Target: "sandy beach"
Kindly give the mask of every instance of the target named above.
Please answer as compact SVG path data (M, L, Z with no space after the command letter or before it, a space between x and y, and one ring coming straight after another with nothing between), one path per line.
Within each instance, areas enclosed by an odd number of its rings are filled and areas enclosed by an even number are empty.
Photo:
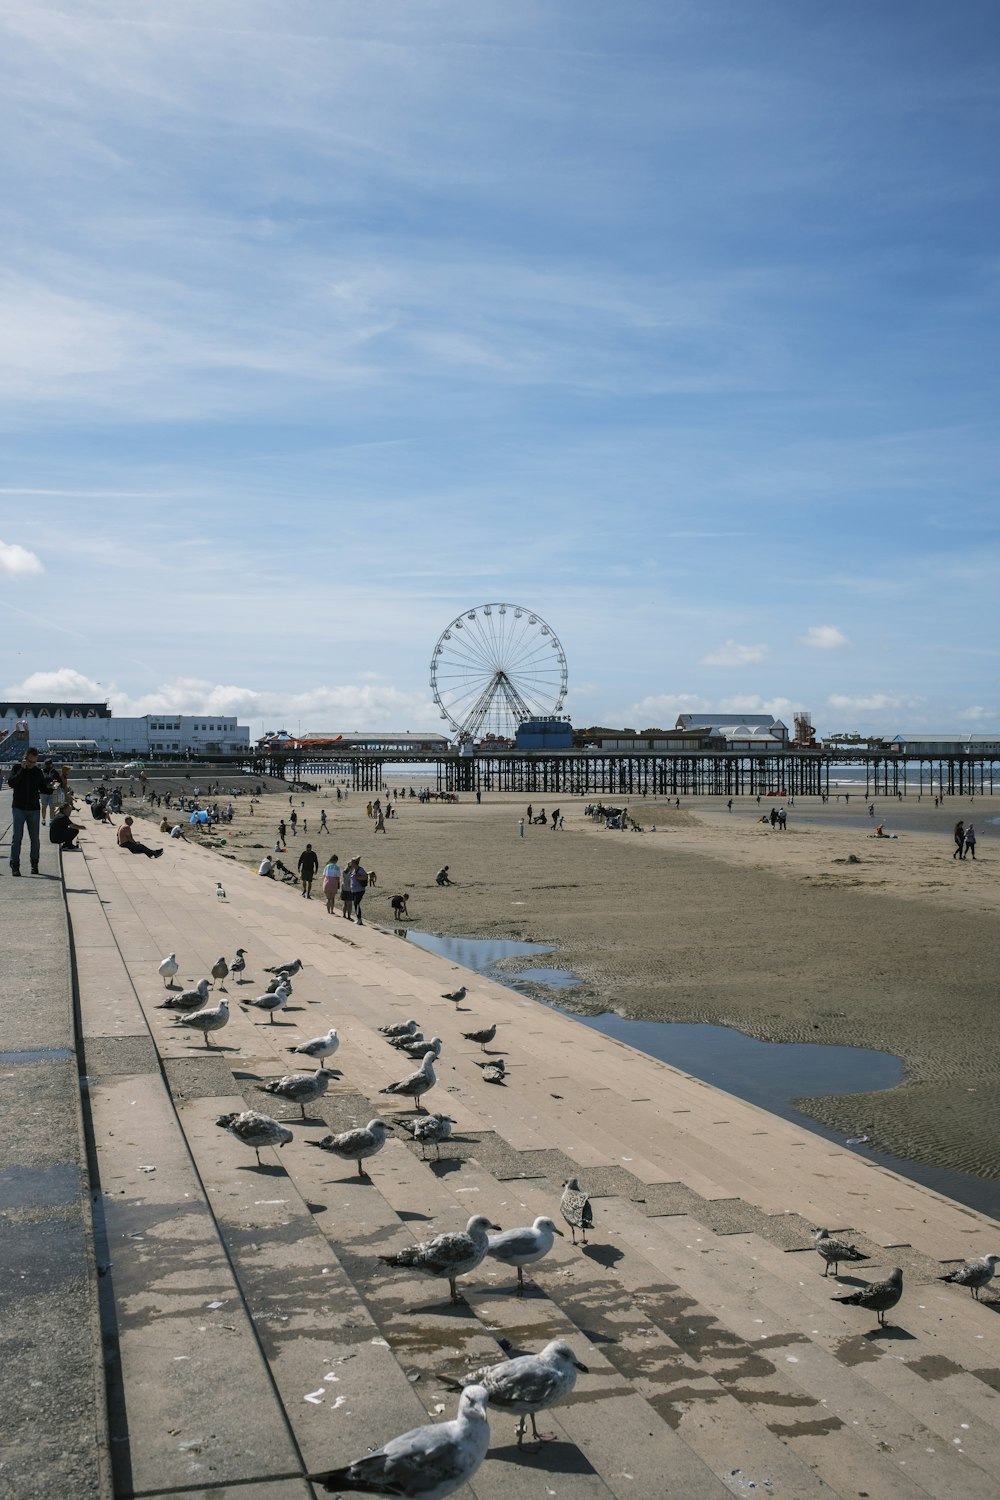
M853 796L850 804L804 800L790 810L787 834L761 824L755 801L684 801L680 810L639 798L627 799L643 833L609 831L586 816L582 798L560 798L565 829L517 828L526 799L495 794L422 804L401 794L383 835L366 815L368 795L352 791L345 803L325 784L317 793L295 793L294 803L309 832L289 839L284 860L292 869L308 838L321 857L360 855L379 880L365 900L365 920L392 928L389 898L396 890L409 892L410 927L446 935L514 938L554 944L558 952L523 962L572 968L582 982L559 995L561 1005L591 1014L610 1009L634 1019L717 1022L767 1040L824 1042L886 1050L905 1060L905 1081L888 1092L799 1101L802 1110L843 1135L866 1133L874 1146L893 1155L1000 1180L1000 1140L983 1128L1000 1102L1000 1068L990 1029L1000 960L1000 897L996 848L1000 807L988 797L934 808L932 798L877 804L877 819L899 838L874 840L864 800ZM287 790L276 787L253 807L240 797L223 853L251 870L274 843L278 820L290 812ZM958 817L973 818L980 836L977 862L952 860L951 831ZM438 889L433 875L445 863L456 884ZM327 810L330 834L317 836L321 806Z

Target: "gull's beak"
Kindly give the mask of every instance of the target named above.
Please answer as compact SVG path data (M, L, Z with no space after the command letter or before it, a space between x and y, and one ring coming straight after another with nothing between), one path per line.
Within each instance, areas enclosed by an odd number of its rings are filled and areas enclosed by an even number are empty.
M557 1227L553 1226L554 1233L560 1236L560 1237L564 1237L564 1232L558 1229Z
M590 1373L589 1368L578 1360L574 1359L573 1362L577 1370L583 1373Z

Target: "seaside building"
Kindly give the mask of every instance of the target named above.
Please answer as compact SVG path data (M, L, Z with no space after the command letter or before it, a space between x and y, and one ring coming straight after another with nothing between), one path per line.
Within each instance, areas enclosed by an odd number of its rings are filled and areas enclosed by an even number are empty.
M0 747L7 738L25 738L43 753L70 755L86 753L131 757L172 758L187 756L228 756L249 753L250 727L239 725L236 718L214 714L150 714L138 717L113 715L107 703L67 702L0 702Z
M765 740L771 740L769 748L786 746L788 742L788 728L782 721L769 715L726 714L718 713L699 714L681 713L675 723L678 730L699 731L707 737L714 737L717 742L716 748L748 749L763 748Z

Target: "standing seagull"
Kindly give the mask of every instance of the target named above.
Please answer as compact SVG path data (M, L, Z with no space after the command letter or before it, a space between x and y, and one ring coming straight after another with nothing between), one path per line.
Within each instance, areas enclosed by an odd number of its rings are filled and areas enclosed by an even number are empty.
M230 972L228 964L224 956L220 956L216 961L210 972L213 980L213 989L216 981L220 983L220 988L225 991L225 979Z
M216 885L216 898L221 901L226 901L226 892L221 882L217 880Z
M173 989L173 980L179 968L176 953L172 952L160 962L158 972L163 978L165 987Z
M552 1340L538 1354L521 1356L478 1369L459 1384L444 1375L441 1381L450 1389L461 1388L470 1381L480 1384L487 1390L492 1407L521 1415L517 1430L517 1446L522 1444L526 1428L526 1417L530 1416L534 1441L551 1441L555 1434L539 1434L534 1413L553 1407L568 1397L574 1389L578 1372L589 1373L588 1367L577 1359L571 1347L562 1340Z
M467 996L467 988L463 985L453 992L445 992L441 997L458 1004Z
M290 1053L302 1055L320 1062L324 1059L333 1055L339 1047L340 1041L336 1028L330 1028L329 1032L324 1035L313 1038L294 1047L286 1048Z
M861 1289L848 1295L831 1299L838 1302L867 1308L876 1312L880 1326L886 1327L884 1313L895 1306L901 1298L903 1286L901 1268L894 1268L886 1280L866 1285Z
M230 974L236 977L236 982L240 984L244 983L243 975L247 966L246 963L245 950L239 947L236 951L236 955L230 967Z
M473 1477L485 1458L491 1437L486 1414L488 1398L483 1386L469 1386L462 1392L456 1418L451 1422L429 1424L411 1430L391 1440L381 1449L346 1466L311 1478L329 1492L351 1490L397 1496L407 1500L442 1500Z
M564 1219L571 1228L574 1246L576 1244L575 1233L576 1228L580 1228L582 1233L582 1244L587 1245L586 1230L593 1227L592 1208L588 1196L581 1190L578 1178L573 1176L563 1184L563 1191L560 1203L560 1210Z
M420 1105L420 1097L434 1087L437 1081L433 1066L435 1055L431 1050L424 1055L420 1068L402 1079L380 1090L380 1094L384 1094L414 1098L415 1106L418 1110L425 1108Z
M826 1228L818 1228L813 1233L815 1248L825 1263L824 1278L828 1275L830 1267L833 1264L835 1279L839 1273L838 1269L840 1261L850 1263L864 1261L869 1258L858 1250L857 1247L842 1240L832 1238Z
M262 1147L282 1147L293 1140L293 1132L268 1115L252 1110L237 1113L223 1114L217 1118L216 1124L227 1131L243 1144L255 1149L258 1165L262 1165L259 1152Z
M517 1269L517 1296L524 1296L523 1267L539 1260L549 1253L554 1243L553 1235L563 1236L550 1217L542 1216L535 1219L531 1226L509 1230L489 1238L488 1253L506 1265Z
M293 961L265 968L265 972L277 975L284 975L291 977L300 971L303 966L302 960L297 958Z
M991 1254L973 1260L938 1278L939 1280L969 1287L972 1296L978 1301L981 1289L993 1279L997 1265L1000 1261L1000 1256Z
M273 1025L275 1012L285 1008L289 997L289 992L287 988L280 986L273 992L269 992L245 1002L239 1001L241 1008L245 1011L250 1007L254 1007L269 1013L269 1022Z
M496 1035L497 1027L495 1023L489 1027L462 1034L464 1039L476 1042L480 1044L483 1051L486 1049L486 1045L494 1039Z
M205 1005L209 995L209 983L208 979L201 979L193 990L182 990L178 995L172 995L156 1008L167 1008L182 1011L191 1011Z
M414 1036L418 1030L419 1024L416 1020L410 1019L404 1022L392 1023L378 1028L379 1034L389 1038L400 1037L404 1035Z
M440 1114L429 1114L423 1118L413 1121L400 1118L396 1123L409 1133L415 1141L421 1145L422 1159L426 1160L426 1145L433 1144L436 1149L436 1159L440 1159L440 1144L450 1137L454 1120L450 1117Z
M381 1150L390 1134L390 1126L383 1120L376 1118L369 1121L366 1126L352 1129L336 1134L330 1134L317 1141L307 1141L307 1145L326 1151L344 1161L356 1161L360 1178L367 1176L361 1162Z
M486 1256L489 1246L488 1230L500 1228L483 1215L476 1215L468 1221L465 1231L446 1232L427 1242L411 1245L396 1253L378 1256L385 1264L395 1268L412 1269L426 1276L448 1278L451 1302L456 1305L459 1301L456 1283L459 1276L466 1275L477 1268Z
M299 1104L303 1121L305 1117L305 1105L313 1102L326 1093L329 1083L336 1075L322 1067L314 1073L300 1073L290 1074L262 1085L263 1090L293 1102Z
M188 1015L178 1016L176 1024L201 1031L204 1037L206 1047L211 1046L209 1034L226 1026L229 1021L228 1000L221 1000L217 1007L200 1010Z

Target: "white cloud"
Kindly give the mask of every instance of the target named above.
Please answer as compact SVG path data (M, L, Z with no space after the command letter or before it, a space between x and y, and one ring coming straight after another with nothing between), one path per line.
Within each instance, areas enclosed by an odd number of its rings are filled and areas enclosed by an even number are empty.
M923 699L890 693L873 693L865 695L855 695L832 694L827 698L827 706L831 711L850 714L892 711L897 712L903 709L914 709L921 705Z
M723 645L701 659L701 665L724 667L740 666L747 665L761 661L767 655L767 647L763 645L744 645L732 640L727 640Z
M44 572L40 559L33 553L18 544L0 541L0 575L19 576Z
M108 697L107 691L98 683L72 668L61 667L53 671L38 671L31 674L22 681L5 689L5 695L10 699L39 700L72 700L102 702Z
M979 705L974 705L958 712L957 717L961 720L974 723L979 723L985 721L993 721L996 717L996 710Z
M800 643L808 647L821 650L833 650L848 644L847 638L837 627L830 625L818 625L809 627L805 635L800 638Z

